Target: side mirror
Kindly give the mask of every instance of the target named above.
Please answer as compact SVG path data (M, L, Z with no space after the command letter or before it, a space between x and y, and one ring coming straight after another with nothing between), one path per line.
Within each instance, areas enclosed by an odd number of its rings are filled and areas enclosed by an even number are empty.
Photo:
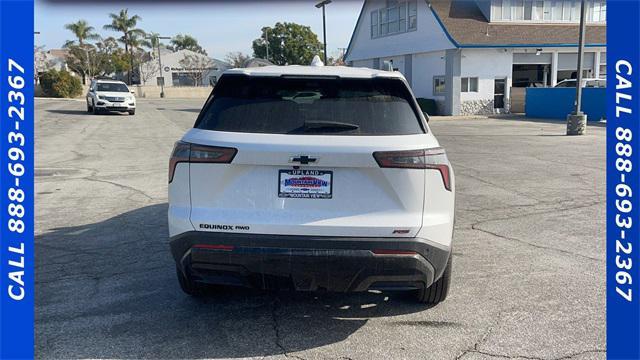
M423 111L424 112L422 112L427 122L428 123L430 119L428 113Z

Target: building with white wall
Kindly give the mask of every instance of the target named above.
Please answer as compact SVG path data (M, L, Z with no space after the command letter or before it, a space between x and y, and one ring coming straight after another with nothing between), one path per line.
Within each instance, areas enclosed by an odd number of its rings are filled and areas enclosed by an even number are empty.
M560 80L576 77L580 0L365 0L345 56L348 65L359 67L384 68L385 62L404 74L417 97L436 100L440 113L451 115L509 112L511 89L532 86L553 86ZM584 76L602 79L606 72L606 4L604 0L587 0L587 19L586 52L584 59Z
M229 63L188 50L181 50L174 52L163 51L159 60L157 56L144 63L140 64L139 69L140 85L160 85L163 81L165 87L178 86L212 86L216 83L223 71L231 67ZM160 70L160 63L163 65Z

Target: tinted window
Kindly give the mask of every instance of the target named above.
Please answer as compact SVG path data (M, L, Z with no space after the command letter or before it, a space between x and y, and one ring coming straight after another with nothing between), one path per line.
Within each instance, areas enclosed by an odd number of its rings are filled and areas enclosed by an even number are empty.
M402 81L395 79L354 79L320 78L255 77L239 75L224 75L214 89L213 96L206 105L195 126L196 128L219 131L286 134L379 135L399 135L424 133L421 123L408 90Z
M129 92L129 91L128 87L124 84L118 83L98 83L97 86L97 91L112 92Z

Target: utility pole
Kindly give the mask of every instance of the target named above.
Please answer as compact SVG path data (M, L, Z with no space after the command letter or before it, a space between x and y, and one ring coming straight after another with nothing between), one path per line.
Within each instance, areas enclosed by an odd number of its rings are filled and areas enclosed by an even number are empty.
M567 116L567 135L584 135L587 123L587 115L581 112L582 81L583 63L584 48L586 24L585 25L586 17L586 11L585 0L581 0L581 14L580 19L579 42L576 87L576 95L575 108L573 112Z
M325 6L331 3L333 1L331 0L324 0L314 6L317 8L322 8L323 28L323 33L324 53L324 60L325 66L327 63L327 53L326 32L326 25L325 10Z

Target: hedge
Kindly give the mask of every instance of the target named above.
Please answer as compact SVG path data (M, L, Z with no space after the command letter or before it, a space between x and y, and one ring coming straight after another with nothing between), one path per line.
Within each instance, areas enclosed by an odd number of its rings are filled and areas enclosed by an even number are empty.
M60 71L53 69L43 73L40 77L40 83L44 96L59 98L74 98L82 94L82 86L80 80L64 69Z

